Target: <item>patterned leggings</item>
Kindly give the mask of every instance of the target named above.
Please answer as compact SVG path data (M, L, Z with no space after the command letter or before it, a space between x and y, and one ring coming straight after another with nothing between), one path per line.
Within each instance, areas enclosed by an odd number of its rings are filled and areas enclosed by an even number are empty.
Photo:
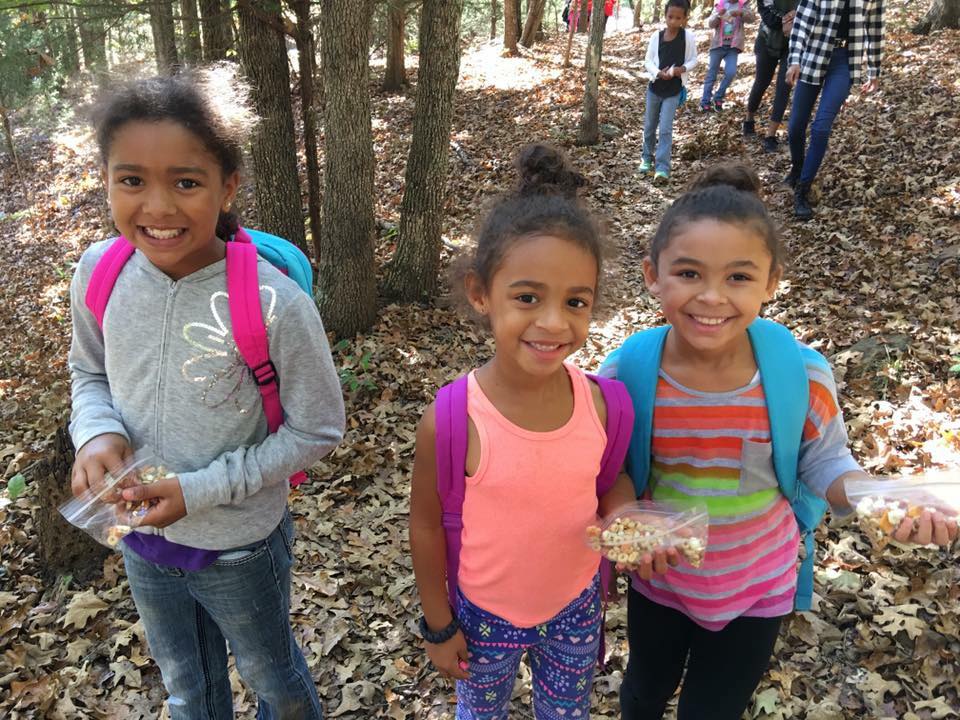
M539 720L569 720L573 718L587 719L589 715L593 674L597 659L600 641L602 609L599 593L599 578L595 577L589 586L553 618L532 628L518 628L504 620L473 605L461 593L459 621L468 646L470 679L457 682L457 720L502 720L507 718L510 698L522 655L528 650L532 675L534 716Z

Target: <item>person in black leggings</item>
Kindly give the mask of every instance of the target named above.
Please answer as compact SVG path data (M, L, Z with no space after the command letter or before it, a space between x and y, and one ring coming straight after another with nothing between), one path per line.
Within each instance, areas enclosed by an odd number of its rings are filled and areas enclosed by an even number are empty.
M760 0L758 7L762 21L755 43L756 73L748 101L746 118L743 123L743 133L745 137L755 135L755 116L761 101L775 74L777 78L773 104L766 133L762 142L765 152L776 152L778 145L776 135L783 118L789 98L791 89L786 80L788 41L792 28L797 0Z
M710 631L698 625L683 613L651 601L630 586L628 601L628 634L631 647L656 647L656 653L631 653L621 688L621 707L623 720L660 720L681 679L686 664L686 671L677 711L677 720L739 720L755 689L768 667L783 617L764 618L744 616L733 620L720 631Z

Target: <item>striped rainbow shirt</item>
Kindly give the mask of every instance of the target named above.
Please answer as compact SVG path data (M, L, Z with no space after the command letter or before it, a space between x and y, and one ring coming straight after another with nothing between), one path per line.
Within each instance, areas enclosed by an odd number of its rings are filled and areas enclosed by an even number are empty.
M744 388L722 393L702 392L681 386L661 369L658 380L653 428L650 486L653 500L676 503L691 499L704 501L710 513L709 541L703 564L696 570L684 562L647 582L633 577L633 587L652 601L679 610L708 630L718 630L739 616L776 617L792 612L796 587L799 534L794 514L779 488L772 463L770 428L759 372ZM808 367L810 406L800 451L798 478L821 497L836 478L859 467L849 451L832 375L813 365ZM616 355L606 362L601 374L616 376Z

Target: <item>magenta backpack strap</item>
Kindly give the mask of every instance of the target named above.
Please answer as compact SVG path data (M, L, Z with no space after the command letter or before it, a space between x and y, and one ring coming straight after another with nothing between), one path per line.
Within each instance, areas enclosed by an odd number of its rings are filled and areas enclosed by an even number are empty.
M468 438L467 394L468 386L468 376L463 376L439 389L435 403L435 447L438 496L441 502L443 527L445 532L446 548L448 597L451 609L456 613L458 609L457 596L457 583L461 545L462 513L465 490L465 468Z
M115 239L98 261L91 275L85 296L85 304L93 315L102 331L105 312L109 299L118 277L124 266L136 249L122 236Z

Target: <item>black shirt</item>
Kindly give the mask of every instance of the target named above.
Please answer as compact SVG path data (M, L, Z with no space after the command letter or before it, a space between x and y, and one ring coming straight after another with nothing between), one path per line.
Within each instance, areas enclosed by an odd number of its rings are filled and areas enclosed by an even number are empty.
M850 21L850 4L849 0L846 0L841 8L839 21L835 41L849 41Z
M684 65L685 53L685 30L681 28L674 40L664 42L664 30L659 33L659 69L663 70L673 66L678 67ZM651 84L651 88L656 95L663 98L673 97L681 92L682 80L679 76L668 80L656 79Z

